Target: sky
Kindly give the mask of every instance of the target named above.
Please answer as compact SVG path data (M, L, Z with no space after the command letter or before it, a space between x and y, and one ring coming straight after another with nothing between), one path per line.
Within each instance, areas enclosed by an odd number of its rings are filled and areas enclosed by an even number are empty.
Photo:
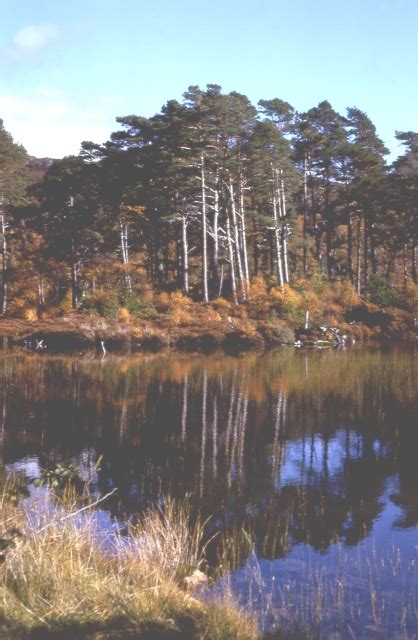
M245 94L256 104L259 99L280 98L289 102L299 111L305 111L326 98L340 114L349 106L356 106L367 113L394 157L403 151L394 137L395 130L418 130L418 0L176 0L35 0L20 0L16 4L2 0L0 27L0 117L15 140L23 145L32 156L57 158L78 153L82 140L104 142L117 128L116 117L131 114L150 116L158 112L168 99L179 99L190 85L220 84L225 92L236 91Z

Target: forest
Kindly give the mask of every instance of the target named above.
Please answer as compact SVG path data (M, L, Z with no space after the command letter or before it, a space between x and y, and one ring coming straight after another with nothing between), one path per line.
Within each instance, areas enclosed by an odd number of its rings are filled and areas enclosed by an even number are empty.
M73 315L100 316L121 322L150 321L169 316L173 325L192 323L203 303L204 313L214 321L236 316L242 320L262 318L272 324L283 321L294 327L300 325L307 309L314 321L343 322L349 309L396 308L411 324L417 308L418 211L418 132L396 132L404 153L390 165L387 161L388 151L367 114L353 106L340 115L327 100L301 114L282 99L260 100L256 107L240 92L223 93L218 84L189 87L182 101L170 100L151 118L133 115L116 118L119 127L103 145L83 141L79 155L56 160L30 158L1 123L0 133L1 315L33 321Z

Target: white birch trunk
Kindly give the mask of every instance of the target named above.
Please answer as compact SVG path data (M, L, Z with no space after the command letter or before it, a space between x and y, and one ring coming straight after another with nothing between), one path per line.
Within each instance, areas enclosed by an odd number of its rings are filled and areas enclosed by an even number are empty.
M187 226L187 219L186 215L182 215L182 254L183 263L182 267L183 283L183 292L187 295L189 292L189 284L188 261L188 249Z
M219 288L219 220L220 212L219 203L220 199L219 194L219 176L217 172L216 179L216 183L214 191L213 219L213 259L213 264L214 286Z
M0 226L2 237L2 290L1 313L2 316L6 314L8 301L7 296L8 291L7 280L8 258L7 235L7 226L4 212L1 210L0 217ZM2 199L0 202L0 206L2 206Z
M222 293L224 277L224 265L222 262L221 269L221 273L219 283L219 287L218 296L221 297Z
M202 200L202 239L203 253L202 258L203 260L202 269L203 299L205 303L209 302L208 285L208 268L207 245L207 225L206 202L206 191L205 174L204 157L202 154L201 159L201 178Z
M245 280L247 299L250 300L250 278L249 274L248 253L247 249L246 228L245 216L244 199L244 181L240 178L240 196L239 200L241 225L242 239L243 263L244 268Z
M280 288L283 290L284 284L284 280L282 262L282 256L280 230L278 226L278 213L277 209L278 203L276 196L276 192L273 195L273 218L275 225L275 230L274 230L276 250L276 257L278 273L278 279Z
M229 183L229 188L231 208L232 220L234 233L235 247L237 259L237 266L241 292L242 293L243 301L247 299L245 283L242 265L241 253L240 244L240 235L239 230L236 210L234 189L231 177Z
M226 229L228 249L230 266L231 281L231 285L233 300L235 305L239 304L238 303L235 272L234 257L232 242L230 226L230 220L229 213L227 213L226 222Z
M132 294L132 283L129 268L129 256L128 233L128 226L123 220L122 216L119 216L120 238L120 245L123 265L124 265L125 282L127 291Z
M282 232L283 255L284 277L285 284L289 282L288 257L287 242L284 230ZM286 208L286 200L284 179L283 174L283 170L280 171L281 176L280 183L281 207L280 206L282 220L285 221L287 213Z

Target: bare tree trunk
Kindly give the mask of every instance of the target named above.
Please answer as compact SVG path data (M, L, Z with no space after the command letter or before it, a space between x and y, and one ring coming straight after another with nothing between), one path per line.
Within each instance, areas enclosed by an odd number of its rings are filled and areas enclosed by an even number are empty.
M181 224L182 222L182 273L183 291L187 296L189 292L189 284L188 261L188 249L187 226L187 216L182 214Z
M44 285L44 281L43 277L40 277L38 284L38 295L39 303L41 306L45 305L45 298Z
M364 212L364 233L363 250L364 254L363 261L364 283L364 287L367 287L368 280L369 262L369 234L370 236L369 222L367 218L366 212Z
M250 278L249 274L248 253L247 249L246 226L245 218L244 197L244 182L241 176L240 179L240 183L239 204L241 224L242 245L243 257L243 261L245 280L247 299L250 300Z
M328 278L331 281L334 277L334 270L332 265L333 261L333 232L330 213L327 211L326 218L326 232L325 236L326 242L326 266Z
M7 234L7 226L4 212L2 211L0 214L0 226L2 237L2 282L1 291L2 295L1 306L1 314L2 316L6 315L8 299L7 295L8 291L7 285L8 267L8 257ZM0 202L0 206L3 204Z
M313 213L313 220L315 236L315 256L317 260L322 272L322 254L321 249L322 227L322 221L318 221L318 212L316 208L316 201L315 192L313 184L311 184L310 193L311 191L311 206Z
M218 297L221 297L222 295L223 286L224 278L224 265L222 262L221 269L221 273L219 283Z
M226 229L228 249L229 259L230 265L231 285L232 293L234 304L238 304L236 285L235 269L234 260L234 256L232 242L230 226L230 220L229 213L227 213L226 220Z
M412 251L411 270L413 279L416 284L417 282L417 274L418 252L418 245L417 245L415 240L413 238L412 245Z
M72 302L72 306L73 310L77 309L79 299L78 288L78 279L76 259L75 252L74 239L72 239L71 246L71 284Z
M282 226L282 233L283 259L284 275L284 279L285 283L289 283L288 257L286 233ZM281 176L280 181L280 206L281 218L285 221L287 213L286 208L286 200L284 180L283 174L283 170L280 171Z
M203 295L203 299L205 303L209 302L208 285L208 267L207 244L207 234L206 191L205 172L204 157L202 154L201 159L201 179L202 201L202 244L203 248L202 259L202 275Z
M359 214L357 225L357 264L356 273L357 271L356 278L356 289L358 294L362 293L361 292L361 217Z
M351 211L348 212L347 229L347 265L349 278L352 284L354 282L353 261L353 226L352 215Z
M278 274L278 281L281 288L283 291L284 283L283 269L282 262L281 237L281 232L278 226L278 202L276 196L276 192L273 195L273 218L275 225L274 233L276 249L276 258Z
M326 226L325 232L326 250L326 268L329 281L334 279L335 272L333 265L333 251L334 229L334 223L332 214L330 201L331 179L329 173L329 167L325 174L324 201L323 213Z
M306 154L304 159L303 180L303 241L304 239L303 248L303 273L306 278L308 271L308 235L307 231L308 221L308 199L307 176L307 159Z
M232 219L234 234L235 246L237 261L238 274L243 301L247 298L242 264L240 244L240 235L238 225L236 208L235 203L235 198L234 189L232 181L230 177L229 186L230 200Z
M123 266L124 264L124 273L126 288L129 293L132 293L132 283L129 268L129 255L128 232L128 226L123 219L122 215L119 215L120 244Z
M213 244L212 267L212 289L216 296L218 295L219 285L219 223L220 207L219 203L220 199L219 194L219 177L217 174L216 179L216 183L214 191L213 221Z
M253 255L254 271L254 275L258 277L259 271L259 256L258 237L258 233L256 221L254 218L253 223Z
M403 252L403 285L406 290L407 283L409 276L408 270L407 249L407 243L404 243Z

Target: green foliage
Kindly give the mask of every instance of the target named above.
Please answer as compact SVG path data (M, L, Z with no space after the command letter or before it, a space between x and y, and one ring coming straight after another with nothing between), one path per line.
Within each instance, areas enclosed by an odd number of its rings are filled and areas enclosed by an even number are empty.
M141 301L135 293L125 292L121 299L121 303L128 311L132 316L138 319L149 320L156 319L159 315L158 311L157 311L152 303L148 301Z
M116 318L119 307L119 299L116 293L108 291L96 290L98 291L91 291L84 296L81 302L80 311L93 315L98 315L109 319Z
M26 169L27 155L25 149L14 142L12 137L4 128L2 120L0 118L0 199L0 206L18 205L21 200L28 182L28 174Z
M383 306L396 306L399 302L399 297L398 293L388 282L384 277L377 275L373 275L369 278L367 290L371 301L376 304Z
M72 464L66 465L59 463L52 469L42 470L40 477L34 480L33 484L37 487L45 486L62 489L69 485L76 486L80 486L82 483L79 469Z
M295 340L295 336L294 332L284 320L279 318L275 309L270 312L269 322L271 326L272 332L272 337L276 343L281 344L293 344Z
M394 273L393 282L400 284L403 273L400 259L405 255L405 268L416 281L414 249L417 245L418 134L411 132L397 133L406 153L388 169L385 160L386 150L368 116L357 108L348 108L345 118L326 100L298 115L290 104L278 98L260 100L258 111L246 96L211 84L204 88L190 86L182 101L169 100L159 112L149 118L133 115L117 118L120 127L105 144L83 143L81 155L45 163L43 179L31 188L29 202L25 192L27 155L0 124L0 210L6 233L1 264L3 297L11 313L35 320L55 309L66 315L79 310L128 323L136 319L151 319L173 310L154 294L182 291L196 302L207 280L211 302L219 295L243 304L236 314L267 321L274 289L279 287L283 300L274 293L276 306L292 324L300 324L307 308L316 320L330 299L336 306L328 312L330 318L338 317L337 305L349 309L357 300L352 287L342 287L339 298L330 293L330 285L345 277L363 293L370 272ZM369 297L379 304L395 304L395 291L370 278ZM187 321L187 305L180 301L175 311L177 325ZM225 307L220 315L227 317L236 310ZM245 279L250 280L252 292L246 292ZM234 278L238 296L232 295Z

